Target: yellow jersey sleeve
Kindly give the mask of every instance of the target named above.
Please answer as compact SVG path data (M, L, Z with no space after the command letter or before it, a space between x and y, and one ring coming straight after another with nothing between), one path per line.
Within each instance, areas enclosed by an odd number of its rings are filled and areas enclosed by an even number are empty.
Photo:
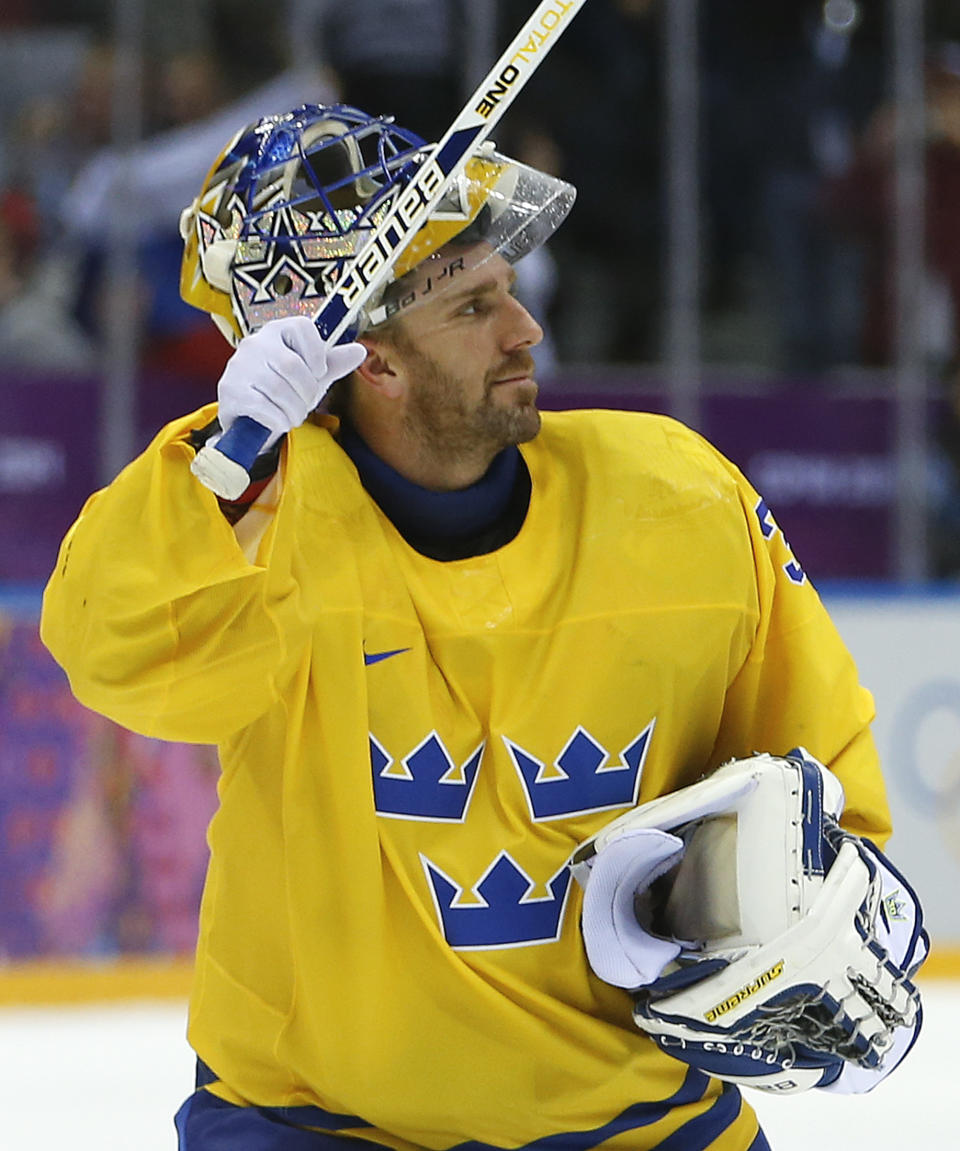
M194 452L187 440L190 429L203 426L215 413L211 407L171 424L109 486L90 497L63 542L55 569L44 592L40 637L68 675L74 694L83 704L142 734L174 741L214 743L244 726L276 700L291 621L283 609L283 590L270 587L265 565L249 562L213 494L199 484L188 469ZM270 549L269 531L260 552Z
M736 481L753 551L760 610L757 628L748 656L727 692L715 756L716 762L762 750L781 755L796 745L804 746L840 777L847 795L843 824L855 834L866 835L882 845L891 833L890 815L877 752L870 728L875 708L870 692L860 684L857 668L814 588L779 527L770 508L739 471L718 453L718 457Z

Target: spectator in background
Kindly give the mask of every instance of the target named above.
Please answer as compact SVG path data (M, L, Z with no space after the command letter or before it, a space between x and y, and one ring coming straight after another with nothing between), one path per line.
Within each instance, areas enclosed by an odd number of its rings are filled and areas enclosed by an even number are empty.
M221 60L217 54L208 50L189 49L170 55L161 68L150 116L153 131L170 130L202 120L214 114L226 104L228 96L228 88L224 78Z
M744 5L736 0L713 0L705 6L702 23L703 61L705 312L716 317L739 312L752 319L743 348L746 357L758 355L756 334L769 341L763 356L771 366L788 373L817 373L834 363L849 361L854 349L860 272L850 249L827 232L819 209L823 181L844 171L851 162L855 139L879 97L883 74L879 20L862 0L792 0L772 5Z
M70 317L70 303L74 282L69 273L69 266L53 255L40 255L41 215L31 197L19 188L0 191L0 360L4 365L83 372L90 369L94 360L93 347Z
M37 247L39 232L39 222L36 208L30 196L21 190L12 189L0 190L0 309L10 302L22 290Z
M520 102L497 135L507 150L525 159L531 148L552 153L547 168L578 186L578 208L550 246L559 269L559 285L552 317L559 359L568 362L636 361L654 358L657 352L662 253L660 170L661 127L659 17L658 0L592 0L587 16L554 48L550 66L533 76ZM526 0L501 0L500 42L504 45L530 11Z
M114 51L108 42L92 42L78 64L74 85L61 93L36 95L26 100L7 129L8 172L5 196L8 207L14 197L20 204L16 221L6 212L0 220L0 234L16 237L13 270L7 253L6 286L15 282L15 291L0 292L0 355L5 363L22 368L87 373L97 365L96 336L84 327L78 308L83 286L82 272L83 254L71 241L61 211L73 179L91 158L110 142L111 133ZM28 253L22 246L26 210L33 214Z
M179 273L182 244L177 225L182 196L158 214L144 198L138 212L137 260L138 264L138 303L141 333L141 361L146 368L213 385L227 358L219 333L180 300ZM176 140L178 131L188 134L192 127L216 115L226 100L227 92L219 59L214 52L192 48L168 56L147 79L144 118L148 133L140 149L147 153L163 140ZM101 346L105 327L104 281L111 237L102 212L91 212L85 198L86 190L108 159L115 167L117 158L103 147L79 173L64 204L64 226L71 244L80 250L75 314L91 341ZM119 210L114 190L109 197L113 210ZM139 187L133 195L141 199Z
M61 203L74 176L93 155L110 141L113 73L113 51L108 44L96 42L85 43L78 37L71 52L65 51L62 44L52 57L60 69L54 74L49 64L29 83L22 78L13 81L2 126L3 184L22 191L32 199L44 224L40 239L41 249L51 244L57 236L56 221ZM39 49L44 40L38 35L33 47ZM12 50L12 60L17 61L18 51ZM19 55L22 62L24 49L21 45Z
M221 108L230 123L248 116L247 100L257 107L292 104L305 88L313 92L309 77L284 75L239 100L239 111L226 110L230 95L218 55L191 47L150 63L143 78L143 139L126 171L113 146L114 50L109 42L91 42L78 66L75 84L60 97L45 95L27 100L7 128L7 183L30 200L40 225L28 266L9 250L0 257L6 301L0 300L0 352L7 362L26 367L86 371L96 367L104 349L105 319L104 278L114 220L123 203L121 183L131 177L136 206L142 363L149 369L173 373L212 388L229 352L213 325L182 302L178 290L181 249L177 219L206 171L213 142L221 143L225 129L217 118Z
M856 139L880 95L883 78L881 47L875 28L867 22L862 4L847 0L825 3L808 1L801 6L802 23L796 42L799 50L778 62L783 71L778 84L770 86L771 100L758 99L757 108L765 119L765 142L760 193L761 247L764 258L764 288L772 302L774 325L778 333L776 364L783 372L818 374L839 363L849 363L856 358L856 332L860 319L861 274L857 251L826 227L819 207L823 183L844 173L852 162Z
M928 320L927 350L932 363L943 365L957 350L960 327L960 137L960 44L946 44L929 57L926 76L925 205L925 241L928 277L924 312ZM861 138L855 160L847 172L827 185L824 198L826 215L839 234L855 238L861 244L865 261L865 310L860 339L861 358L867 365L882 366L892 363L895 304L894 217L895 207L894 138L894 108L887 103L878 107Z
M322 0L318 26L322 57L334 71L342 101L378 115L389 109L399 122L430 141L440 139L463 104L463 46L459 41L465 22L465 6L470 0L351 0L349 6Z
M183 303L179 290L179 274L183 243L176 226L148 229L141 240L139 258L143 297L143 362L145 367L187 378L216 381L227 360L223 342L213 325L199 322L194 309ZM162 63L148 113L149 122L156 132L175 132L212 117L226 104L227 90L219 57L211 50L191 49L173 54Z
M293 106L307 91L328 99L329 90L314 72L282 72L263 85L239 95L233 84L232 65L228 85L220 54L190 48L164 58L146 86L145 137L127 158L109 146L98 149L75 175L58 210L63 246L80 257L80 273L74 292L76 315L93 343L102 346L105 322L103 280L115 215L129 199L134 203L140 280L138 298L141 327L141 360L146 367L197 383L198 397L205 400L222 370L229 350L210 322L183 303L179 296L180 212L190 202L209 165L209 157L238 122L262 114L263 108Z

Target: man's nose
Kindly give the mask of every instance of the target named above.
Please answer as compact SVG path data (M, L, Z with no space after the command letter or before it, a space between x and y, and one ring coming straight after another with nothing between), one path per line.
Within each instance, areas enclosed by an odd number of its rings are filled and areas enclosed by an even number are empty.
M508 315L509 321L505 328L505 350L535 346L542 341L544 334L543 329L521 302L511 294L508 298Z

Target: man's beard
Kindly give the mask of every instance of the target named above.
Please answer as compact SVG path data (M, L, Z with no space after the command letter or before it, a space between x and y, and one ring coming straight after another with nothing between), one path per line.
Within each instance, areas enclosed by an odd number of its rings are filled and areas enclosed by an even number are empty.
M535 404L536 386L531 379L521 384L496 385L494 381L532 373L533 359L529 352L522 350L508 357L485 377L482 400L472 406L468 403L462 381L442 368L431 358L412 348L408 353L416 384L411 391L404 423L405 431L438 458L461 458L481 454L493 456L505 447L533 440L540 430L541 418ZM494 392L501 387L523 387L530 395L509 404L497 402Z

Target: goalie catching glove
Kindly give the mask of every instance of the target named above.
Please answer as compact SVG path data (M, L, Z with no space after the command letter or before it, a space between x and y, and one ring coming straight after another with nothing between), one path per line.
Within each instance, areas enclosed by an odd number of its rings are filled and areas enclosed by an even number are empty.
M573 874L584 889L582 929L590 966L601 979L634 992L634 1021L667 1053L713 1076L773 1092L788 1093L816 1087L843 1093L867 1092L900 1063L918 1035L922 1016L919 994L912 980L929 950L919 902L902 876L873 844L839 828L844 796L839 780L801 747L780 758L765 754L725 764L705 780L627 812L579 847L570 861Z

